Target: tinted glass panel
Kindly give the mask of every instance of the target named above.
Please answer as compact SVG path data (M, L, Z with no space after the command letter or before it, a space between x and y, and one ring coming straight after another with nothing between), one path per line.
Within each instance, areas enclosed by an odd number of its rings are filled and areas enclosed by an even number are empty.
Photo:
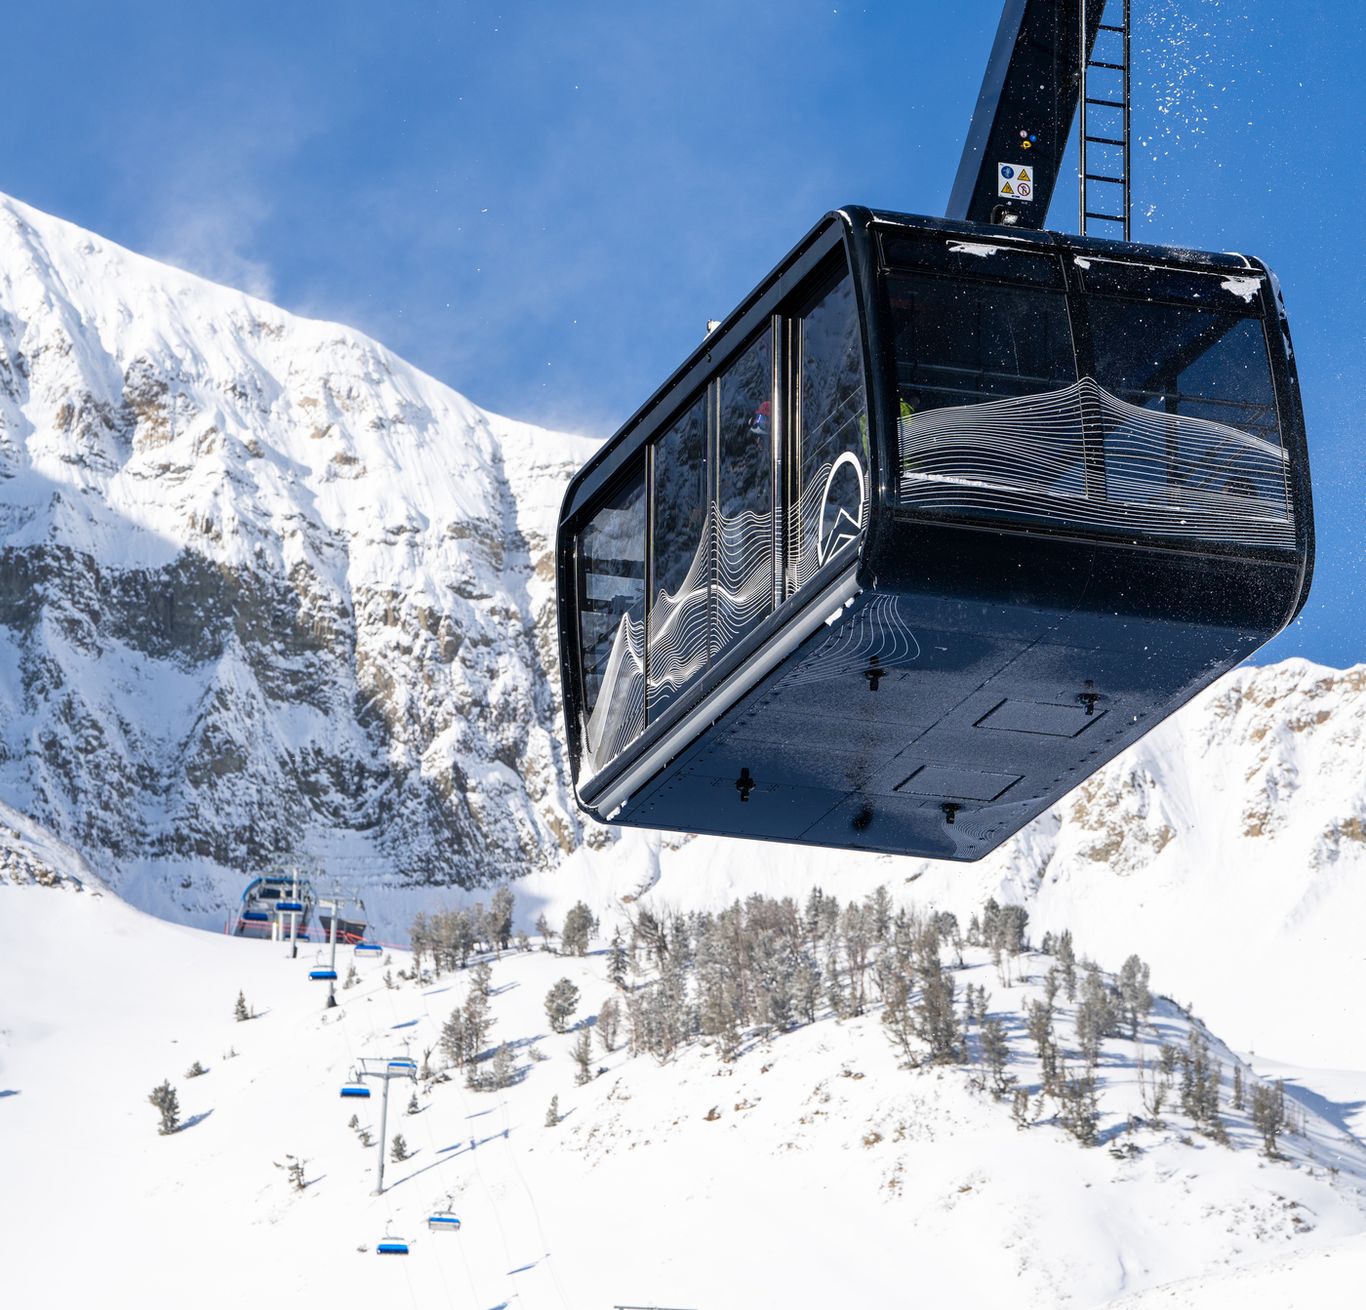
M1073 346L1064 294L981 281L926 277L896 277L889 279L899 396L912 413L984 400L1054 390L1076 381Z
M774 562L772 390L772 343L767 333L739 357L720 378L719 388L717 565L714 586L712 652L727 648L762 620L773 608Z
M799 371L798 375L796 496L789 528L788 583L791 590L801 586L829 561L852 550L860 538L866 512L868 471L867 424L861 341L852 282L847 273L800 318L797 325Z
M1088 303L1094 342L1097 381L1111 393L1145 408L1223 422L1273 442L1280 443L1275 400L1263 326L1259 319L1164 303L1145 304L1106 297L1092 297Z
M708 593L711 569L711 524L708 512L706 418L705 403L700 399L655 443L652 542L652 579L649 621L649 715L652 719L704 669L708 657Z
M1081 496L1095 477L1077 407L1075 358L1066 299L1061 291L933 277L895 277L888 280L898 384L901 503L911 506L977 514L1016 513L1037 494ZM989 255L981 261L990 270L998 257Z
M578 594L583 702L581 728L583 773L596 771L639 735L644 725L645 492L643 470L595 513L580 534L578 545Z
M1262 320L1193 304L1149 303L1094 295L1087 299L1101 402L1098 422L1103 432L1107 498L1125 511L1126 522L1148 531L1231 542L1291 547L1294 536L1273 383Z

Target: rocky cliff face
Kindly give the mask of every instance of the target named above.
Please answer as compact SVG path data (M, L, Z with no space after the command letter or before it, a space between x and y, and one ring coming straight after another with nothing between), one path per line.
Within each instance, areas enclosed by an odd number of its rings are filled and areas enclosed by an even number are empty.
M348 328L295 318L269 305L149 261L12 201L0 200L0 794L106 868L116 886L173 882L179 909L208 911L239 872L283 854L316 858L353 880L477 884L550 864L580 839L553 728L552 591L547 563L560 487L589 444L492 417ZM161 902L147 886L134 899Z

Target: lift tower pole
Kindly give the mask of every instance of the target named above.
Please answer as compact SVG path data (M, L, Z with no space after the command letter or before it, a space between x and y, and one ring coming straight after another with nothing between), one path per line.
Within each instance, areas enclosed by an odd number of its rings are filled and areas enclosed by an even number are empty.
M357 1080L380 1078L383 1083L380 1130L377 1159L377 1185L372 1195L382 1195L383 1189L387 1126L387 1111L390 1082L395 1078L405 1078L415 1082L417 1077L417 1063L406 1057L397 1057L392 1059L361 1058L355 1071Z
M1044 228L1067 140L1080 101L1083 74L1092 59L1107 0L1006 0L945 216L977 223L1003 223L1036 229ZM1027 176L1023 194L1018 183L1022 168Z

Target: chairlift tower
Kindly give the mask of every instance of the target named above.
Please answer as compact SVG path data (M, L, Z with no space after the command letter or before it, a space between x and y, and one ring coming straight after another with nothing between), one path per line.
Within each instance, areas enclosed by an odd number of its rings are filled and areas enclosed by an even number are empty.
M337 1004L335 993L337 976L336 967L336 952L338 925L342 910L352 904L364 909L360 897L343 895L334 892L319 899L318 904L319 911L329 911L329 965L325 968L316 968L309 973L312 980L328 981L328 992L325 1008L334 1008Z
M364 1079L379 1078L383 1083L381 1113L381 1119L377 1157L377 1185L371 1195L383 1195L383 1189L387 1128L387 1111L390 1082L396 1078L406 1079L415 1083L417 1078L417 1066L415 1061L405 1056L386 1059L364 1057L359 1060L354 1071L353 1084L362 1084Z

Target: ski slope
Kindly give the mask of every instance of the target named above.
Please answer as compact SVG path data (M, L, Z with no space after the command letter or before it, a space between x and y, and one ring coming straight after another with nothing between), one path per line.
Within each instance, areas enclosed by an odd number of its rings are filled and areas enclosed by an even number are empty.
M0 1231L6 1235L6 1301L38 1305L138 1305L275 1306L382 1298L385 1305L578 1308L623 1304L698 1307L909 1305L950 1296L956 1306L1140 1305L1213 1306L1245 1290L1313 1275L1327 1292L1360 1269L1366 1223L1366 1149L1346 1133L1345 1103L1362 1101L1366 1076L1335 1075L1334 1100L1315 1096L1313 1071L1293 1070L1307 1132L1282 1139L1286 1160L1263 1159L1245 1115L1227 1114L1233 1149L1190 1134L1173 1113L1165 1130L1139 1130L1133 1158L1111 1156L1138 1105L1132 1047L1112 1040L1103 1054L1102 1146L1086 1150L1050 1123L1017 1129L1006 1104L971 1088L964 1069L899 1070L876 1013L838 1023L830 1017L748 1049L729 1066L695 1045L665 1065L593 1045L597 1078L576 1088L568 1034L550 1034L542 1002L552 981L569 976L583 993L575 1019L588 1017L611 991L603 958L514 952L493 963L494 1040L515 1043L520 1081L503 1092L469 1091L458 1078L424 1085L418 1115L405 1114L409 1086L396 1083L388 1122L415 1154L386 1168L386 1195L373 1198L375 1156L346 1125L353 1112L378 1131L379 1102L342 1101L338 1091L358 1056L421 1055L468 987L468 972L386 987L383 959L356 960L361 979L330 1013L307 973L320 948L236 940L150 918L107 893L0 884L0 950L6 983L0 1044ZM986 985L995 1011L1014 1024L1034 985L1004 988L984 952L971 952L955 980ZM165 1077L178 1088L184 1128L162 1138L146 1094ZM464 1223L459 1234L428 1234L426 1214L449 1205ZM1172 1041L1183 1041L1184 1017L1160 1001L1153 1020ZM387 1234L412 1239L409 1257L378 1258L374 1244ZM282 1168L288 1153L307 1160L305 1191L291 1191ZM245 1024L232 1019L239 988L259 1015ZM563 1122L545 1126L550 1096L558 1095ZM1015 1070L1026 1084L1033 1072L1023 1046ZM208 1074L184 1078L196 1058Z

